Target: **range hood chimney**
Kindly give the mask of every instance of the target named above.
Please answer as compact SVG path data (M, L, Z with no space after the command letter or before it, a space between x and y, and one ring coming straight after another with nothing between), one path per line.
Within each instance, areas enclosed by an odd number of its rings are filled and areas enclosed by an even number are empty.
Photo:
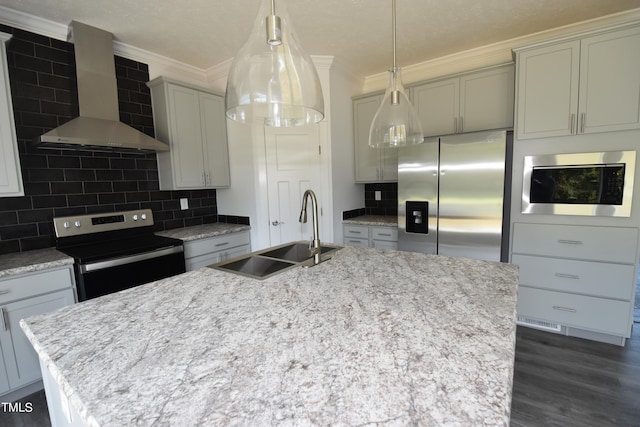
M73 20L69 26L68 40L74 44L78 88L79 116L41 136L37 142L39 148L80 149L99 151L169 151L169 146L119 121L119 113L112 34Z

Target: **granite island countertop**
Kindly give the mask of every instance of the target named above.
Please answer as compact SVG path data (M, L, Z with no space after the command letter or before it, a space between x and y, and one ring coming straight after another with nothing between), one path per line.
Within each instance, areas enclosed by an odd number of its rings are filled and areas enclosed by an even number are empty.
M368 248L345 247L330 260L311 268L297 267L262 281L205 268L25 319L20 324L52 377L86 424L109 426L138 425L365 425L509 425L516 323L517 269L515 265Z

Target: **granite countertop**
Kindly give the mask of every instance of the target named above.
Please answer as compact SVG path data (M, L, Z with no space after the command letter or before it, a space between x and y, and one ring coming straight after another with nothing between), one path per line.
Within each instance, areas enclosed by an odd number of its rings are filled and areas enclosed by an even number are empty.
M12 276L31 272L73 264L73 258L53 248L45 248L36 250L0 255L0 278Z
M516 324L517 266L460 258L346 246L331 259L313 268L297 267L262 281L205 268L25 319L20 323L44 364L85 423L92 425L369 425L509 425Z
M207 224L174 229L155 233L158 235L179 239L186 241L201 239L231 233L250 230L250 226L238 224L218 223L210 223L212 224Z
M367 215L360 216L343 220L343 224L367 225L368 226L394 226L394 227L398 225L398 220L397 216L389 216Z

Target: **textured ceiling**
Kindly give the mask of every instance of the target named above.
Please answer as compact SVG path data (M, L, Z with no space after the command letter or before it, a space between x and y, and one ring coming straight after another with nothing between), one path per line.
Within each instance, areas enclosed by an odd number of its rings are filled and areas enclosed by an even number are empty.
M164 56L204 70L231 59L244 42L253 24L260 0L0 0L0 5L65 25L74 19L113 33L115 39L125 44ZM397 0L397 61L399 66L414 64L449 54L540 31L640 7L640 0ZM302 45L310 55L333 55L363 76L384 72L391 64L391 0L277 0L276 4L285 3Z

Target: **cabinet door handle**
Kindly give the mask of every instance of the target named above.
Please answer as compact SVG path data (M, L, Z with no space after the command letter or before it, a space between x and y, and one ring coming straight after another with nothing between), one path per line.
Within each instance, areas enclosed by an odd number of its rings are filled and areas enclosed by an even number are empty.
M584 244L583 243L582 241L574 240L569 240L559 239L558 242L562 244L580 245Z
M561 278L576 279L576 280L580 278L578 275L569 274L561 273L555 273L555 276Z
M568 312L575 313L576 311L576 309L567 307L559 306L552 306L552 308L556 310Z
M581 114L580 121L580 133L584 133L585 131L585 125L586 117L586 113L582 112Z
M2 322L2 326L3 330L8 331L9 329L8 321L6 317L6 311L3 307L1 310L0 308L0 317Z
M11 292L10 290L0 290L0 295L2 295L7 294Z
M219 247L224 246L229 244L229 242L221 242L223 243L219 243L214 245L215 247Z
M574 113L570 114L570 132L571 134L575 134L576 132L575 127L575 123L576 115L577 114Z

